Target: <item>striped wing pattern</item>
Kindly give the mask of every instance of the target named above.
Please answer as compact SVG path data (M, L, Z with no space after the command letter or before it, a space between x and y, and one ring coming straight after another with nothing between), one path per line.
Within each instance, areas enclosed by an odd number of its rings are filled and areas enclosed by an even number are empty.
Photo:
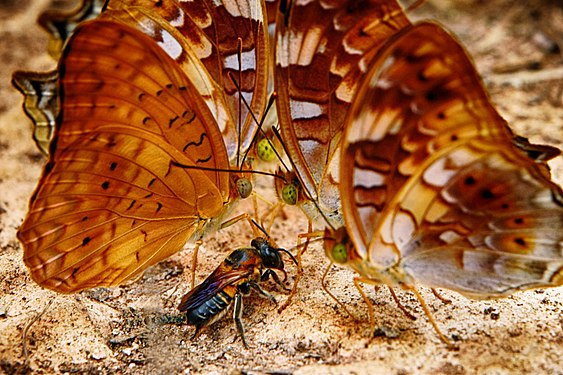
M349 114L342 147L341 164L354 167L341 169L341 190L346 228L353 244L347 264L364 276L393 286L422 284L427 286L448 288L475 298L498 297L529 288L561 285L563 281L563 198L562 189L551 181L545 159L536 155L557 155L559 151L549 146L535 146L512 134L506 123L492 106L473 66L460 44L439 26L431 23L421 23L402 32L387 45L368 72Z

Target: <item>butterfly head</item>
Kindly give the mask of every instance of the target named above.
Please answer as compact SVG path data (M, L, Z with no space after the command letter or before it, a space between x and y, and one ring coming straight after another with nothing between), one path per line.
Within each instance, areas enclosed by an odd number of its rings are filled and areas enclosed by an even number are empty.
M344 265L350 262L355 257L356 251L354 245L347 232L345 227L341 227L341 228L334 230L330 228L325 229L324 240L324 247L326 256L333 262L340 265Z
M236 192L240 198L244 199L250 196L253 190L253 187L251 182L248 178L244 177L237 177L235 180L236 188Z
M301 184L298 179L294 172L284 172L280 170L277 173L277 175L283 177L275 180L275 185L276 191L278 195L285 204L290 205L296 205L300 203L300 200L304 200L304 196Z

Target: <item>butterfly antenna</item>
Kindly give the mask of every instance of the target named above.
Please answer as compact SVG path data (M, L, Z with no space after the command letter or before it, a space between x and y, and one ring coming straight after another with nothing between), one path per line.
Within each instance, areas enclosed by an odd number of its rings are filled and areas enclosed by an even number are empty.
M315 206L317 210L331 229L335 230L334 226L333 226L324 213L320 208L316 200L315 199L311 199L312 195L310 193L302 183L301 185L304 191L309 199ZM281 136L276 128L272 128L272 129L275 135L280 141L285 153L288 154L284 144L281 140ZM292 164L293 169L296 170L295 166L292 161L293 160L289 159L291 164ZM287 167L285 168L289 171Z
M241 94L239 99L242 101L248 110L254 121L257 125L257 130L254 135L251 144L255 144L259 133L263 135L263 136L267 138L267 136L263 129L263 125L268 113L277 97L277 95L274 91L270 96L269 100L263 115L262 115L260 120L258 120L249 105L245 98ZM280 163L284 168L288 169L283 160L283 159L275 147L272 147L273 150ZM241 93L241 89L239 84L236 80L230 71L228 74L232 82L236 87ZM241 168L247 158L250 148L245 152L241 165L240 163ZM283 146L283 141L279 138L280 144L281 142ZM240 138L240 131L239 133L239 140ZM282 146L285 149L286 148Z
M243 98L242 91L240 85L236 84L230 73L229 76L235 85L239 93L238 110L238 130L237 153L237 166L240 166L242 171L242 164L240 160L241 141L242 127L242 106ZM237 39L238 49L237 53L238 63L239 68L238 71L238 82L242 82L242 40L239 36Z
M104 3L104 4L101 9L101 13L105 12L105 10L106 10L109 3L109 0L106 0Z
M210 171L230 173L234 171L231 169L216 168L206 167L194 165L186 165L173 160L171 160L169 165L184 169L190 169ZM246 173L263 175L272 177L277 178L285 182L286 182L285 178L276 174L262 171L248 170L240 170Z
M416 0L407 7L405 8L405 12L408 13L409 13L415 10L425 3L426 0Z

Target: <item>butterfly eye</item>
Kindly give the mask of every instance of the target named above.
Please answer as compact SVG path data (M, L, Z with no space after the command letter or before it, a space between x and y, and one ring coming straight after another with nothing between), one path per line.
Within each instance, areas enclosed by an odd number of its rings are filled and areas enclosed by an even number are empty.
M331 257L334 262L339 264L343 264L347 262L348 258L347 249L346 250L346 245L342 243L338 243L332 248Z
M298 193L297 188L295 184L288 184L283 187L282 192L282 198L285 203L289 205L296 205L298 197Z
M252 192L253 188L252 184L248 179L244 178L239 178L236 182L237 190L239 194L242 199L249 197Z
M256 150L257 156L263 161L270 162L274 160L276 156L273 145L272 144L269 139L265 138L263 139L257 143Z

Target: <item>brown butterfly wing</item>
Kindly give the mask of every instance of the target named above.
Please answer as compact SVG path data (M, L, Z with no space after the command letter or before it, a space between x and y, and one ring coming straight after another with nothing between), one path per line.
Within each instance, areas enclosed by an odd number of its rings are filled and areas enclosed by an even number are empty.
M343 1L331 1L327 3L320 1L299 2L286 0L280 2L276 30L276 61L275 88L278 94L277 110L281 128L281 134L290 158L303 185L312 200L318 201L321 208L329 214L337 213L334 222L341 222L338 184L338 160L335 156L339 146L344 119L361 77L365 72L365 67L386 40L409 23L399 4L394 1Z
M258 117L262 114L264 108L268 83L268 61L269 41L267 35L265 7L262 1L251 1L247 0L171 2L117 0L109 3L108 8L102 17L117 19L139 29L151 37L174 59L181 65L209 106L220 124L231 161L236 156L239 131L241 136L241 150L247 150L257 129L255 121L244 104L239 102L240 94L246 99L254 115ZM240 92L229 77L232 73L240 87ZM241 43L241 62L238 61L239 49L239 38ZM240 131L235 124L241 124Z
M423 23L402 32L386 47L368 73L352 108L346 129L341 164L354 167L341 170L343 208L348 230L356 248L351 265L357 269L383 269L396 268L395 281L449 288L474 297L496 297L532 287L560 285L563 281L563 194L560 187L550 181L547 165L537 152L552 156L559 152L549 146L532 146L521 138L516 138L492 106L474 68L460 45L437 24Z
M24 246L24 260L30 269L33 277L40 285L61 292L74 292L87 288L120 284L180 249L190 239L197 239L207 221L220 215L229 197L229 176L225 173L183 168L190 166L228 169L228 159L219 129L207 107L183 72L149 37L123 24L105 21L96 21L80 25L66 46L59 65L61 108L54 140L51 144L50 157L30 204L29 212L17 235Z

